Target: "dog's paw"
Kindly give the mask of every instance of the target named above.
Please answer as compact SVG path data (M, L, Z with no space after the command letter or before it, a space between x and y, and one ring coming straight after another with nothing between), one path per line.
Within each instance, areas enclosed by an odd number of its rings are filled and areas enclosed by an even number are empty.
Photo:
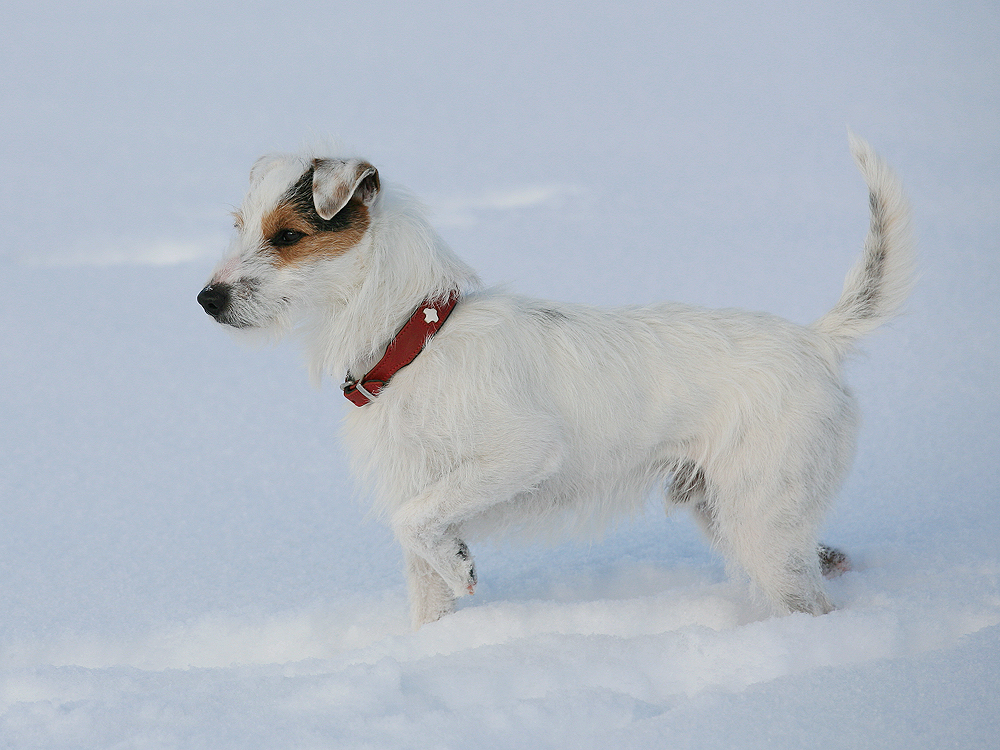
M818 548L818 552L823 576L828 579L835 578L852 569L850 560L846 554L840 550L820 544Z
M456 556L459 562L458 565L459 573L458 580L461 587L461 591L456 591L456 595L474 595L477 582L477 576L473 559L467 545L463 541L459 540Z

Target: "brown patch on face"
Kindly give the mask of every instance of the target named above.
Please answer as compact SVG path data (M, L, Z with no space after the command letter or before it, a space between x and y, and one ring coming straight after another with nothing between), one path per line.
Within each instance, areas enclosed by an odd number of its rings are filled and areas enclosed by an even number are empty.
M261 229L266 249L272 250L277 265L290 265L307 261L311 258L329 258L339 256L359 244L370 224L368 207L357 197L352 197L344 207L329 220L321 219L316 212L312 200L312 169L289 191L276 208L262 218Z

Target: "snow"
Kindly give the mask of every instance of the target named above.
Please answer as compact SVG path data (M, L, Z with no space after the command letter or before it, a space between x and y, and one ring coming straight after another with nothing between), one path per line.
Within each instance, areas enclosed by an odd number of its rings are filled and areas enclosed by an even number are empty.
M1000 719L1000 471L1000 388L1000 107L1000 11L993 2L925 0L816 4L712 2L707 4L511 2L502 9L460 2L340 4L299 0L261 8L220 0L200 4L12 1L1 28L0 261L0 746L12 748L799 748L978 748L994 746ZM490 281L543 297L603 304L668 300L763 309L806 323L831 306L867 229L867 196L846 150L847 124L895 165L912 199L923 277L905 316L871 338L849 372L866 416L856 462L823 537L853 555L857 569L830 584L839 610L827 616L770 618L681 515L665 517L658 503L599 542L475 548L481 587L456 613L413 634L408 626L400 552L354 493L336 428L347 405L335 387L312 390L293 347L247 350L226 337L193 300L223 247L251 164L261 153L334 136L423 197L448 241Z

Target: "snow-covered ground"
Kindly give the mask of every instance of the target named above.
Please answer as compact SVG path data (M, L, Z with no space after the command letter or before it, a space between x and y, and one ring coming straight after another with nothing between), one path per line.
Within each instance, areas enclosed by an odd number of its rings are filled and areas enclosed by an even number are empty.
M977 748L994 747L1000 724L1000 437L1000 61L1000 10L992 0L841 0L835 3L510 2L506 4L295 1L270 4L11 0L0 25L0 677L0 748ZM867 228L867 198L846 150L846 125L871 141L898 170L911 195L923 275L907 315L869 340L849 373L866 415L856 463L824 536L853 555L858 568L829 587L841 608L830 616L769 618L680 514L667 519L654 499L646 515L594 542L476 548L481 587L452 617L410 633L399 550L354 495L336 430L346 403L334 385L311 390L294 348L243 350L200 310L193 299L222 249L251 163L260 153L334 135L424 197L447 239L492 282L544 297L604 304L671 299L764 309L807 323L832 305Z

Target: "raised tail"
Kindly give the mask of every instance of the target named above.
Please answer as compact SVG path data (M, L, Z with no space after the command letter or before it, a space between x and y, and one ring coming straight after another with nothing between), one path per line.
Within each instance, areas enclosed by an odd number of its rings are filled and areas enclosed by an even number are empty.
M814 323L812 327L829 338L841 355L849 351L855 341L893 317L900 309L911 291L914 281L914 250L909 221L909 208L900 183L892 171L864 140L849 133L851 152L869 188L870 206L870 226L861 257L847 276L841 298L833 309Z

